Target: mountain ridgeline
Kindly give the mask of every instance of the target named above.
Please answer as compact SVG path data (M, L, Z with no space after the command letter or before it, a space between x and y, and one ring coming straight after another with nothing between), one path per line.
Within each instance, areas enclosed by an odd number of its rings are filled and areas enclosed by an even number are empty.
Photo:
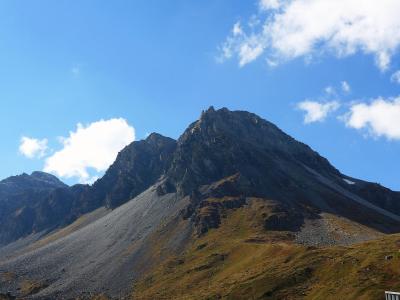
M260 236L272 232L280 235L278 239L308 245L346 245L367 240L388 233L400 232L400 194L378 185L344 175L310 147L290 137L273 124L251 113L243 111L231 111L225 108L216 110L212 107L202 113L199 120L191 124L177 141L154 133L144 140L134 142L123 149L103 177L90 186L84 185L67 186L51 175L39 172L12 177L0 182L0 269L13 273L23 272L46 284L32 294L32 298L67 296L79 296L84 289L103 294L102 286L108 286L106 293L112 296L129 289L133 281L159 264L167 255L180 255L197 239L201 240L228 222L235 211L254 214L245 220L258 220L261 227L256 236L245 240L260 241ZM26 249L14 241L35 237ZM17 279L14 283L4 284L16 294L20 293ZM345 229L337 229L338 220L347 224ZM64 257L74 257L79 252L78 258L67 263ZM42 269L50 270L51 275L43 276ZM94 277L90 284L84 280L89 275ZM353 233L339 234L351 228ZM1 255L7 251L6 258L2 262ZM152 290L147 284L145 290Z
M159 188L160 193L177 191L183 196L197 193L200 187L235 175L234 193L246 196L257 196L280 200L283 205L306 205L312 201L315 208L340 211L342 206L338 204L338 197L333 189L327 193L319 191L320 182L315 182L313 171L331 180L339 187L361 196L372 204L396 214L400 214L400 194L393 192L378 185L356 180L357 184L349 184L344 181L345 177L324 158L310 148L287 135L274 125L251 113L242 111L232 112L225 108L216 111L213 107L203 112L199 120L190 125L178 141L153 133L145 140L134 142L119 153L116 160L101 179L95 182L93 186L79 185L68 187L53 176L42 172L34 172L31 176L24 174L20 176L11 177L0 182L0 244L4 244L32 233L52 230L70 223L80 216L102 206L114 209L123 204L141 193L162 178L163 183Z
M102 178L95 182L93 186L83 185L76 185L69 187L52 175L41 172L35 172L30 175L25 174L8 178L0 182L0 245L4 244L30 234L40 232L45 233L69 224L82 215L103 206L114 208L137 196L155 182L165 171L171 159L174 150L177 143L172 139L153 133L144 141L133 142L119 153L115 162L109 169Z

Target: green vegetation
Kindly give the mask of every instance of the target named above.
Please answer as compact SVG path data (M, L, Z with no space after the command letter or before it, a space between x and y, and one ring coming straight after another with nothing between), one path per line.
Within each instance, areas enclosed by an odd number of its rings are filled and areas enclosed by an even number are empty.
M170 257L163 265L153 270L135 284L133 298L138 299L381 299L385 290L400 290L400 235L387 236L381 239L347 247L336 247L317 248L293 244L290 232L266 232L263 227L263 217L268 211L264 201L254 200L252 204L239 209L229 211L218 229L213 229L201 238L193 237L191 244L181 256Z

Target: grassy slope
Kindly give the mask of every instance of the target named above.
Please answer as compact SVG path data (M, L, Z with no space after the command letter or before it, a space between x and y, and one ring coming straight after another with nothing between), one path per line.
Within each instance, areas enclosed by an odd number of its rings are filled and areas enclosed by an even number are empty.
M195 239L182 256L169 258L162 266L148 274L145 278L135 284L134 299L335 299L382 299L384 290L400 290L400 235L387 236L381 239L349 247L312 248L293 244L288 233L265 232L262 226L262 213L269 213L261 201L254 201L253 204L244 208L230 211L219 229L212 230L203 237ZM388 261L385 256L394 256Z

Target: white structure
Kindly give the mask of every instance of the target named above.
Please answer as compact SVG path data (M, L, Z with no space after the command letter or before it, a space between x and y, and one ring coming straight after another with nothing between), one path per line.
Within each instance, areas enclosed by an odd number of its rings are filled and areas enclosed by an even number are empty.
M385 294L385 299L388 300L400 300L400 293L396 292L394 292L386 291Z

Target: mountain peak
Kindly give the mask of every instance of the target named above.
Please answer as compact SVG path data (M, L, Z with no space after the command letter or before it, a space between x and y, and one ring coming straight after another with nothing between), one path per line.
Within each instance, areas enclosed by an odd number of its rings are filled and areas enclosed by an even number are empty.
M254 182L254 188L260 191L264 189L265 183L261 176L271 177L271 182L275 180L277 176L273 174L288 164L295 166L302 164L320 172L323 174L338 175L337 170L332 167L329 162L306 145L297 141L285 133L273 124L252 113L244 111L231 111L226 108L216 110L212 106L208 110L203 111L199 120L191 124L178 141L178 147L174 157L173 164L169 171L177 188L188 194L200 186L222 178L236 174L255 179L259 177L258 182ZM264 170L269 170L270 173L266 174Z
M65 187L68 186L62 182L55 176L44 172L36 171L30 175L23 173L20 175L8 177L0 182L3 187L7 186L16 190L22 190L32 188L40 188L49 189Z
M289 136L273 124L252 113L245 111L232 111L224 107L217 110L212 106L203 112L200 117L196 122L192 123L181 137L180 140L185 139L194 134L201 133L202 136L210 138L223 135L236 140L241 140L259 145L261 139L263 144L268 143L270 148L279 144L286 144L294 141L294 139Z
M214 106L210 106L207 110L203 111L202 110L202 114L211 113L215 112L215 110Z
M105 202L108 207L114 208L133 198L151 186L160 176L164 174L169 163L176 146L176 140L157 133L152 133L144 140L136 141L125 147L118 155L116 161L112 164L103 177L94 184L93 189L95 196L100 203Z
M90 186L77 186L53 189L40 187L56 180L54 176L42 172L20 175L0 183L0 258L4 252L7 259L0 259L0 269L16 276L14 280L0 282L0 298L3 290L18 293L27 275L33 274L32 278L49 285L31 297L55 299L59 294L69 298L80 293L108 292L111 298L121 294L121 289L129 289L144 266L157 267L160 262L152 254L162 248L168 258L171 254L174 261L168 261L168 271L177 266L183 267L184 272L179 271L174 274L194 274L190 270L206 261L217 270L233 260L224 258L233 254L229 247L238 243L251 251L257 246L280 243L329 246L358 242L367 238L400 231L400 194L343 175L311 148L289 136L273 124L252 113L211 107L202 113L200 119L190 125L178 141L153 133L144 140L136 141L125 147L103 177ZM38 234L51 231L53 235L47 236L33 247L19 248L13 253L1 246L21 238L27 238L13 245L17 246L30 241ZM187 250L194 249L200 259L193 265L191 253L177 264L176 256ZM86 213L90 213L69 227L64 227ZM223 241L221 249L213 246ZM151 275L155 282L164 282ZM258 265L252 275L260 271ZM225 243L225 238L234 238ZM92 281L81 280L90 277ZM211 249L215 255L209 256Z
M65 187L66 185L55 176L51 174L45 172L39 171L35 171L31 173L30 177L47 183L52 184L56 186Z
M215 106L211 106L207 109L202 111L201 115L199 120L202 121L201 120L214 117L220 115L224 113L231 112L233 112L225 107L221 108L216 110L214 107Z
M151 140L156 139L163 138L165 137L160 134L155 132L153 132L151 133L147 136L146 140Z
M152 144L155 144L166 143L174 141L172 138L166 137L158 133L154 132L153 131L145 140L145 142Z

